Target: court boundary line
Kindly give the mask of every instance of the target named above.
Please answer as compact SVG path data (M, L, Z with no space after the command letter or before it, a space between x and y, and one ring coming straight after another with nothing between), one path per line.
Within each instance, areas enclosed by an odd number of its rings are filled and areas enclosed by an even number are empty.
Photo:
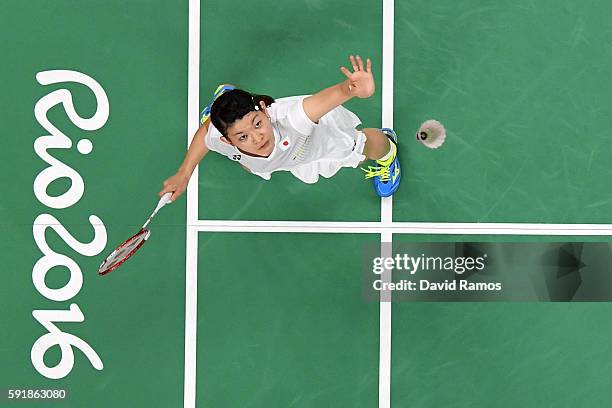
M547 236L612 236L612 224L578 224L514 223L471 223L417 222L379 222L375 221L363 222L339 221L335 222L323 221L258 221L236 220L198 220L190 226L200 232L250 232L255 233L266 232L323 233L362 233L379 235L384 233L420 235L424 234L435 235L508 235Z
M382 75L381 80L382 94L381 119L382 127L393 128L394 118L394 88L394 0L382 0ZM378 388L378 408L391 408L391 390L392 336L392 290L380 291L379 314L379 357ZM381 199L380 217L381 225L386 227L380 229L380 257L392 257L393 230L387 227L393 226L393 196ZM386 268L379 278L384 282L392 282L392 270Z
M197 303L198 229L194 224L198 221L199 175L199 166L196 166L188 184L186 198L186 232L185 287L185 332L184 355L184 388L183 400L184 408L196 408L196 375L197 341ZM188 7L188 53L187 114L187 148L188 148L199 126L199 85L200 35L200 0L189 0Z

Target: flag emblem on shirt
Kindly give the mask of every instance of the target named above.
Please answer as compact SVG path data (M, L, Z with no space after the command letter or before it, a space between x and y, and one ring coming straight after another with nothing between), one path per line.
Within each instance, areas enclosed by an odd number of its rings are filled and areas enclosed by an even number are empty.
M289 139L290 138L283 138L282 140L281 138L279 145L280 149L284 151L288 149L291 143Z

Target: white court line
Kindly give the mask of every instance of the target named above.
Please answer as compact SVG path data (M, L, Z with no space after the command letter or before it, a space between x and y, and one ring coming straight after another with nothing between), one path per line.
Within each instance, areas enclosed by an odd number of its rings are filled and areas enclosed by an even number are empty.
M382 38L383 36L382 54L382 127L393 128L393 118L394 49L394 0L383 0ZM392 291L381 291L379 307L379 388L378 392L379 402L379 408L391 408L391 348L392 334L391 330L392 296ZM381 198L381 227L386 227L380 229L381 250L380 255L386 258L392 257L392 246L393 232L390 228L393 224L392 197ZM382 282L392 282L392 270L385 270L381 276Z
M185 300L185 350L184 373L184 408L196 408L196 358L197 344L196 340L197 332L197 276L198 230L194 225L198 220L198 167L196 166L187 188L186 243L186 277ZM187 146L189 146L199 125L199 76L200 42L200 0L189 0L188 57L188 89Z
M344 233L387 234L425 234L456 235L520 235L541 236L545 235L560 236L612 236L612 224L545 224L523 223L445 223L423 222L392 222L388 223L376 222L328 222L294 221L262 221L198 220L190 226L201 232L235 232L280 233Z

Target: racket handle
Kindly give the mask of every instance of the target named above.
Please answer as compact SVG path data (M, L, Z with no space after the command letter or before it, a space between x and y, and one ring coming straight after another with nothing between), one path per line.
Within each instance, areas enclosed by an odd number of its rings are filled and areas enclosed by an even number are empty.
M167 204L171 202L171 200L170 199L173 193L174 192L167 192L161 197L154 212L156 213L160 209Z
M173 192L167 192L162 196L157 205L157 206L151 215L142 227L144 229L148 225L152 218L156 215L159 210L167 204L171 202L170 197L172 196Z

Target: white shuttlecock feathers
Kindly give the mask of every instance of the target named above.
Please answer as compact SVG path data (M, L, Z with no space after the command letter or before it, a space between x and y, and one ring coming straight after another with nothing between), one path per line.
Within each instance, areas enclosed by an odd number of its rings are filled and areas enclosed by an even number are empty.
M419 142L423 143L426 147L434 149L438 148L444 143L446 136L446 132L444 126L439 122L435 120L428 120L423 122L420 127L416 134L416 138Z

